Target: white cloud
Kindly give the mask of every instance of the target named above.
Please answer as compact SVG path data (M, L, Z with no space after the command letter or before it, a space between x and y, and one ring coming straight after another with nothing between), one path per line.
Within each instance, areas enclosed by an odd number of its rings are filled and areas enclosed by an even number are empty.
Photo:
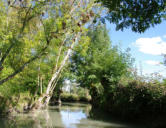
M160 65L160 62L158 61L149 60L144 62L147 64L152 65Z
M165 42L160 38L162 37L154 37L152 38L141 38L137 39L135 43L134 43L136 47L138 47L140 52L142 52L146 54L157 55L159 55L166 54L166 42Z
M159 69L153 70L144 70L143 74L146 76L149 76L155 73L157 73L165 78L166 78L166 70L165 72L164 68L160 70Z

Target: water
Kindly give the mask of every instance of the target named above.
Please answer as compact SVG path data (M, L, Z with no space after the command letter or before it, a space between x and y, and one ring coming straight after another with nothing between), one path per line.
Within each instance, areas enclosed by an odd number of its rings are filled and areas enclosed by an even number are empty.
M94 115L90 112L91 110L91 105L87 104L73 103L66 103L61 106L49 106L48 109L35 111L35 112L20 114L15 114L11 117L10 118L0 117L0 128L144 128L141 126L128 124L128 123L121 122L111 118L108 114L106 114L100 113L94 114L98 116L95 117L91 115Z

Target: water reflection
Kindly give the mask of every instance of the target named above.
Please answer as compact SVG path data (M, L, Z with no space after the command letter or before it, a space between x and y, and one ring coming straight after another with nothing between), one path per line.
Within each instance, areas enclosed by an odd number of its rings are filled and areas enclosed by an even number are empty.
M84 104L74 103L75 104L70 103L66 103L61 106L51 106L47 108L49 109L37 111L25 114L15 114L11 117L9 118L5 118L1 117L0 120L0 128L144 128L142 127L137 127L132 125L126 124L116 121L112 119L107 115L100 113L96 112L98 113L98 116L95 115L95 118L90 117L89 112L90 114L91 107L92 106L88 104Z
M63 105L60 109L60 111L61 119L63 123L65 126L65 128L76 128L78 127L77 124L80 124L80 121L87 118L89 116L89 112L91 108L91 106L87 104L85 105L86 104L81 104L77 103L73 104L69 103L71 104L63 104Z
M68 128L76 128L78 127L74 125L77 124L79 124L81 122L79 121L86 118L86 115L84 113L80 112L76 112L64 111L59 112L61 113L63 124Z

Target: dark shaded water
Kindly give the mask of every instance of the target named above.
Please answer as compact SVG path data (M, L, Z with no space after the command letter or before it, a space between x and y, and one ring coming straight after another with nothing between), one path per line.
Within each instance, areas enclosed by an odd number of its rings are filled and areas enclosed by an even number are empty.
M92 117L90 115L91 105L87 104L73 103L66 103L61 106L52 106L48 107L48 109L36 111L35 112L20 114L14 114L12 117L8 118L1 116L0 121L0 128L144 128L144 127L136 125L132 125L127 123L121 122L111 118L108 114L98 113L98 118Z

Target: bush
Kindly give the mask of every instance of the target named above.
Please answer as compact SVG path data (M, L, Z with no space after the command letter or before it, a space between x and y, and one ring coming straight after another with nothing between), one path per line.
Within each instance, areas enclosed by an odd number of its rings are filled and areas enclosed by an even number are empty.
M80 96L79 99L79 101L84 102L90 102L91 101L91 97L90 96L84 97L86 96Z
M61 96L61 100L65 102L79 102L77 101L86 102L90 102L91 98L90 96L82 96L75 94L66 93L62 93ZM57 97L53 97L52 101L54 99L59 99Z
M129 116L133 117L140 116L148 115L149 116L154 116L157 114L166 114L166 87L158 85L155 85L151 83L142 82L134 81L129 83L127 84L129 85L125 86L121 84L116 86L112 86L111 91L110 89L109 94L106 95L105 99L106 99L104 103L103 101L103 107L108 109L110 112L123 116Z
M78 96L75 94L66 93L62 93L61 98L62 101L70 102L75 101L79 101L79 96Z

